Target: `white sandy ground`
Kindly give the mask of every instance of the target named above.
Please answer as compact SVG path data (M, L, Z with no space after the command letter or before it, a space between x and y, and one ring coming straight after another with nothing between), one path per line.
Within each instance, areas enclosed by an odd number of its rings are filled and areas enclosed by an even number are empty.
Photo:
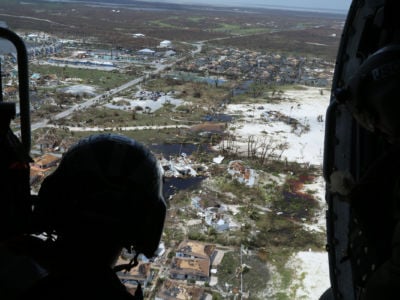
M323 154L323 144L325 124L318 121L318 116L322 116L324 121L327 107L329 103L329 92L325 89L322 96L319 88L314 88L308 87L304 90L296 90L286 91L283 95L284 99L278 104L269 103L247 104L231 104L227 106L226 114L245 114L241 121L234 122L229 128L231 132L237 139L236 146L246 155L248 138L252 136L261 139L274 140L277 144L288 143L288 149L283 152L282 159L317 165L322 164ZM267 122L262 118L262 114L269 111L278 111L289 117L296 119L304 125L309 125L310 129L308 132L301 134L292 131L292 127L280 121Z
M303 188L303 192L309 190L314 192L313 197L318 201L320 208L318 212L316 213L314 222L310 224L311 223L304 223L303 225L307 230L325 233L326 227L326 221L325 217L326 217L325 213L327 209L327 205L325 201L325 182L323 176L318 176L320 177L315 178L314 182L310 184L305 184Z
M240 112L245 112L242 120L233 123L230 127L231 132L240 140L236 144L245 154L247 150L247 141L250 136L262 139L267 138L272 139L277 143L288 143L288 149L283 152L282 158L291 161L306 163L322 167L325 123L325 116L330 98L330 92L324 89L322 95L320 88L308 87L304 90L295 90L285 91L283 95L284 99L280 104L267 104L263 103L247 105L243 104L236 104L228 105L226 113L233 114ZM288 262L287 267L294 269L296 274L287 294L294 295L292 300L302 299L311 300L317 300L330 285L328 258L327 252L314 252L304 249L305 250L294 254ZM304 190L311 190L315 191L314 197L320 202L320 209L313 224L306 221L303 225L310 231L325 232L326 223L325 216L326 207L325 198L325 183L322 176L315 179L314 183L304 186ZM285 115L296 119L304 125L309 124L310 130L302 134L294 133L289 125L279 121L267 122L262 118L262 114L269 111L279 111ZM272 289L279 286L279 276L274 276L270 285ZM270 299L267 294L274 295L274 291L269 291L265 296ZM323 121L318 121L318 116L322 116Z
M288 261L287 265L296 270L297 275L297 279L293 280L291 286L297 288L292 299L317 300L325 291L329 286L329 267L327 262L328 258L327 252L317 252L303 251L297 253Z
M123 100L128 103L129 103L129 105L125 105L119 106L120 105L109 104L105 105L106 107L114 109L128 110L132 110L136 108L135 107L139 106L143 108L143 111L147 106L153 112L161 108L165 103L169 103L175 106L179 106L184 102L181 100L179 100L169 95L165 95L158 98L160 99L157 100L153 100L146 97L142 100L137 99L133 100L132 100L128 98L119 97L115 97L114 96L113 101L117 102Z
M61 89L59 89L65 93L76 95L83 95L85 94L90 96L94 96L96 91L96 88L92 86L84 85L73 85L75 86L71 86Z
M295 298L292 299L317 300L330 285L329 273L328 254L326 251L322 252L318 252L308 251L311 249L305 249L293 255L287 263L287 267L292 268L295 272L294 280L291 285L291 289L296 289ZM321 176L316 178L312 184L308 184L304 186L304 190L312 190L317 192L314 195L315 199L319 201L320 209L316 216L315 221L311 224L304 223L303 226L311 231L321 232L326 233L326 223L325 214L327 207L325 200L325 183L323 177Z

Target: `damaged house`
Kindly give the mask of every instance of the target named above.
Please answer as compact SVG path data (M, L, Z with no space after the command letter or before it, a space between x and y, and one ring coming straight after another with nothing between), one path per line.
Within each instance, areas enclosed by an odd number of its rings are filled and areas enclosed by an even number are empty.
M172 279L185 280L209 281L210 277L211 256L212 256L215 250L215 245L203 244L198 242L192 241L183 241L179 246L176 252L176 255L173 259L170 271L170 276Z

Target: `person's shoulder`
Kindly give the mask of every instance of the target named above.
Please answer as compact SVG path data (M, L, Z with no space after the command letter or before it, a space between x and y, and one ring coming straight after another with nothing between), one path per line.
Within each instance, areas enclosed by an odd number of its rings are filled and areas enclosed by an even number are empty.
M41 248L41 242L29 237L19 237L0 242L0 299L16 299L25 290L29 289L44 277L47 275L47 270L40 265L34 258L30 251L35 247Z
M60 268L38 282L33 288L26 292L21 300L29 299L46 300L54 299L65 300L75 299L118 300L131 300L136 298L128 292L126 288L111 269L103 268L91 268L87 266L70 267Z

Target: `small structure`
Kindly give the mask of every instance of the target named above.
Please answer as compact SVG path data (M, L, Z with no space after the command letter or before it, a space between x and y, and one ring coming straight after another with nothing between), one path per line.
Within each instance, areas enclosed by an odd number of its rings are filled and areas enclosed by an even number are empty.
M176 55L176 52L172 50L168 50L164 53L164 57L171 57Z
M163 40L165 41L160 42L160 46L158 47L165 48L170 48L172 46L172 42L168 40Z
M29 40L33 40L39 38L39 35L36 33L31 33L27 35L27 37Z
M161 257L165 252L166 250L164 242L160 242L159 246L155 253L157 257Z
M202 300L207 299L205 294L204 289L196 286L190 286L183 284L179 282L172 281L167 279L163 284L162 288L157 294L154 299L157 300L174 300L181 299Z
M42 179L43 179L44 175L42 171L37 169L30 169L30 186L38 184Z
M243 161L237 160L233 161L231 161L228 166L228 172L230 175L241 183L243 183L248 186L254 186L256 179L257 175L255 171L244 165Z
M210 266L210 260L204 259L195 259L174 257L172 263L170 271L170 276L172 279L185 280L208 281L210 276L209 272Z
M219 155L217 157L213 158L213 162L217 164L221 164L224 158L223 156Z
M128 272L123 271L119 272L117 272L117 275L122 282L128 287L133 287L137 286L137 282L141 282L139 283L145 288L150 281L152 276L151 275L151 263L147 262L139 261L139 265L134 268L133 268ZM126 264L130 261L120 257L118 260L116 265Z
M4 90L4 95L7 96L15 96L17 93L18 89L14 86L8 86L10 87L5 87Z
M47 153L35 159L34 160L32 167L42 170L46 170L52 167L56 166L61 159L60 157L52 154Z
M194 241L183 241L178 247L176 253L176 257L173 258L172 263L170 270L170 278L174 279L183 280L209 281L210 277L210 273L211 257L213 254L215 249L215 245L208 244L204 244Z
M74 51L72 55L72 57L79 58L79 59L86 58L90 57L86 51Z
M143 49L142 49L136 52L141 55L146 55L151 56L155 55L155 51L147 48Z
M210 258L215 249L215 245L209 244L204 244L196 241L192 241L186 240L187 241L182 241L178 247L176 254L177 257L192 258Z

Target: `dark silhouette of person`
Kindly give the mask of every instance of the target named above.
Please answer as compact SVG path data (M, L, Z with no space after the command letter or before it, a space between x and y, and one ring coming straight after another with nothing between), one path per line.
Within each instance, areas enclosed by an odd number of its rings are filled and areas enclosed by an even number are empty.
M25 284L26 288L20 291L17 299L143 299L142 290L140 284L135 295L130 294L116 274L116 269L129 269L137 264L137 256L141 253L149 258L154 256L159 244L165 219L166 205L162 195L162 171L156 159L148 149L136 141L123 136L111 134L97 134L83 139L66 152L56 170L43 181L33 212L33 233L44 233L47 239L39 241L37 237L31 236L25 239L17 249L22 249L23 256L28 260L32 275L32 282ZM129 264L122 266L114 266L123 248L133 252L134 257ZM33 242L37 245L28 249L24 245L32 246Z

